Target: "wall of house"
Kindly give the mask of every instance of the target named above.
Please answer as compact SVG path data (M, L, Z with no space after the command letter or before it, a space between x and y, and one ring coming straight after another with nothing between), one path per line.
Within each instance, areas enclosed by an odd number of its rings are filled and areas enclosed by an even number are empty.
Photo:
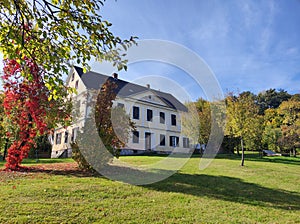
M165 152L169 152L173 151L175 147L170 145L170 136L177 137L179 142L176 148L187 148L187 144L183 145L183 140L184 136L181 133L181 119L180 112L166 106L166 104L156 97L152 95L151 98L153 101L149 100L149 92L143 94L135 96L123 98L119 98L114 102L114 106L123 105L126 112L130 117L133 122L135 122L136 130L139 134L138 138L138 142L134 142L134 134L130 132L130 136L126 147L127 149L142 150L146 150L146 133L150 133L151 143L151 150L154 151ZM139 119L135 119L133 116L133 107L139 107ZM147 110L152 110L153 118L152 116L152 121L147 121ZM165 122L163 123L160 122L160 112L163 112L165 116ZM172 114L176 116L176 125L172 125L171 118ZM165 135L165 145L161 145L161 135ZM147 100L145 100L145 95L147 95Z
M85 86L76 71L72 69L69 74L67 80L67 86L77 89L75 94L74 92L71 96L73 100L73 108L72 115L74 122L74 124L68 127L64 127L60 126L56 128L53 137L53 142L52 149L51 158L57 158L61 156L67 157L71 157L71 147L70 143L74 141L76 137L78 131L84 126L85 120L87 116L87 98L88 94Z

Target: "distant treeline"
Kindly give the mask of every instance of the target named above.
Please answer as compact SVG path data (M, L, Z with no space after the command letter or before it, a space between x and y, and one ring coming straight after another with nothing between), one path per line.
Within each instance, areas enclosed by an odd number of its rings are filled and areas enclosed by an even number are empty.
M290 153L296 155L298 147L300 149L300 94L290 94L284 90L269 89L256 95L248 91L240 93L227 93L225 100L226 110L223 111L226 116L226 125L224 121L224 138L222 146L222 150L229 152L236 152L239 154L240 149L261 151L265 149L273 150L277 152L286 153ZM210 103L201 98L191 104L196 107L199 119L199 133L198 142L202 144L206 144L209 138L211 127L211 116Z

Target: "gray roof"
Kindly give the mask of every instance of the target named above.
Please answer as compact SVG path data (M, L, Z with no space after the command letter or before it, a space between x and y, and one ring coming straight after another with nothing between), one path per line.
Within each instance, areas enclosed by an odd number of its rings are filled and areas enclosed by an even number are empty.
M75 66L74 67L75 69L78 74L81 78L87 89L100 89L103 84L107 80L109 79L114 81L117 85L118 86L116 90L117 95L123 97L129 97L132 95L138 94L146 91L150 91L147 87L128 82L120 79L113 79L115 78L91 71L90 71L86 73L83 73L83 69L79 67ZM153 93L171 108L175 109L176 110L187 112L188 111L186 107L178 100L172 95L168 93L163 92L151 89L149 89Z

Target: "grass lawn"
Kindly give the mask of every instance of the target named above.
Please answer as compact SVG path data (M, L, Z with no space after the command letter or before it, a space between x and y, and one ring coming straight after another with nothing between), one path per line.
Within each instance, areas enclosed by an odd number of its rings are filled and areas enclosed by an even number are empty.
M87 173L76 171L76 164L70 160L40 160L39 166L48 169L54 169L53 173L44 171L28 173L14 173L0 172L0 223L138 223L300 223L300 158L277 157L260 159L257 155L251 154L246 157L245 167L240 167L240 159L236 156L218 156L206 170L198 170L200 159L195 156L179 171L167 179L157 183L144 186L136 186L109 180L103 177L92 176ZM162 159L164 157L128 156L120 159L129 163L142 165ZM35 160L26 160L26 164L32 166L36 163Z

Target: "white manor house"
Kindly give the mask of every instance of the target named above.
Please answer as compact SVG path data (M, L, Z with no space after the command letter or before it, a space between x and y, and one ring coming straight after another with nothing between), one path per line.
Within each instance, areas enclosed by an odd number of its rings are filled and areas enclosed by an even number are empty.
M161 153L171 153L176 147L176 152L181 149L185 151L190 148L189 139L181 133L181 118L180 113L187 112L187 108L178 100L170 94L156 90L150 88L150 85L142 86L119 79L115 72L112 76L108 76L91 71L84 73L82 68L74 66L70 71L66 81L68 86L73 87L77 90L77 94L73 94L72 99L77 101L76 105L76 109L79 113L78 118L69 127L60 127L55 129L51 156L52 158L65 157L71 157L72 151L70 143L75 141L78 132L83 128L91 110L88 103L89 97L88 93L99 89L104 82L108 79L112 79L118 85L117 92L117 96L114 102L113 106L123 107L132 120L135 124L136 130L131 132L129 136L128 141L124 149L122 149L121 154L132 154L150 151Z

